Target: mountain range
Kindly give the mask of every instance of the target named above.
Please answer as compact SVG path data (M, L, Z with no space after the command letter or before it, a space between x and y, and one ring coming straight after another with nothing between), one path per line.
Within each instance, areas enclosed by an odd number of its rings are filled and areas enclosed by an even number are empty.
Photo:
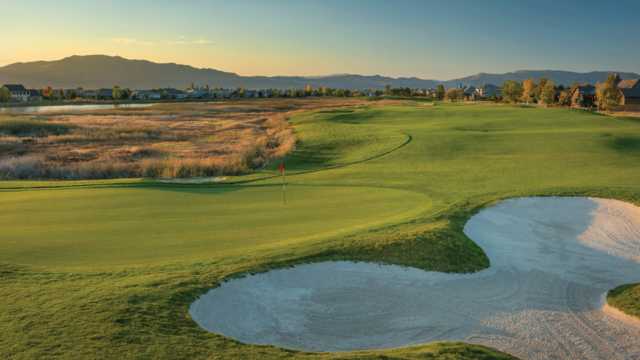
M109 88L115 85L135 89L144 89L169 87L184 88L192 84L215 87L234 88L242 87L251 89L272 88L301 88L305 86L353 89L381 89L388 85L393 87L432 88L439 84L443 84L447 87L466 85L479 86L485 84L501 84L507 80L519 80L545 78L553 80L556 84L569 85L576 83L594 83L605 80L610 71L596 71L584 73L552 70L523 70L500 74L481 73L466 77L442 81L412 77L395 78L376 75L341 74L315 77L291 76L243 76L229 72L206 68L200 68L172 63L157 63L145 60L132 60L117 56L95 55L71 56L57 61L38 61L11 64L0 68L0 84L19 83L29 88L41 88L47 86L58 88ZM618 72L622 78L640 78L639 74L626 72Z

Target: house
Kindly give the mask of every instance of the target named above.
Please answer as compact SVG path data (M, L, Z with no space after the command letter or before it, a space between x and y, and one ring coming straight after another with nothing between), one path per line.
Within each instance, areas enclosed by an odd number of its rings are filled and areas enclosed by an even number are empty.
M477 88L473 86L467 86L463 88L463 96L466 101L473 101L477 100Z
M80 97L86 99L96 99L98 95L98 91L96 90L84 90L77 95Z
M183 96L182 99L186 98L195 99L202 99L209 98L210 96L210 91L207 89L202 88L199 88L195 89L191 89L187 90L187 93L180 96Z
M273 91L270 89L261 89L263 90L259 90L259 97L265 98L269 98L273 96ZM316 90L314 89L313 91L315 92Z
M28 89L29 95L29 101L42 101L43 99L41 91L36 89Z
M227 89L214 89L212 93L213 98L222 99L226 99L231 97L233 93L233 90Z
M96 99L101 100L112 100L113 98L113 89L102 88L102 89L97 90L96 97Z
M640 79L628 79L626 80L620 80L617 86L620 91L621 95L620 105L627 107L631 106L635 108L640 108Z
M499 87L495 85L491 84L486 84L477 88L477 93L479 97L484 98L497 98L501 96L501 91Z
M82 88L77 88L73 89L64 89L63 91L63 95L65 99L69 99L71 100L81 97L83 90Z
M29 92L23 85L19 84L6 84L2 86L6 88L10 91L11 96L11 100L14 101L24 102L29 101Z
M160 100L162 97L162 93L158 91L150 90L137 90L132 93L131 98L137 100Z
M165 98L172 99L176 99L180 100L181 99L185 99L190 96L187 92L173 88L165 88L167 89L163 89L163 94Z
M596 90L595 86L587 84L588 85L581 85L576 87L571 94L571 106L576 107L591 107L595 104L596 94Z

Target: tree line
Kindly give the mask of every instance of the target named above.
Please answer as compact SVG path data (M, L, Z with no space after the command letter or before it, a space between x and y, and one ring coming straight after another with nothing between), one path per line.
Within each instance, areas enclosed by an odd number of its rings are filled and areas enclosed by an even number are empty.
M596 107L601 110L609 110L617 106L620 102L620 92L618 88L619 76L610 73L606 81L595 85L595 96L591 97L574 96L577 89L583 85L574 83L571 87L557 86L552 80L541 78L536 82L533 78L522 81L508 80L503 83L500 95L487 100L502 101L508 103L536 104L565 106ZM302 89L281 89L249 90L242 88L230 90L227 96L233 98L250 97L270 97L295 98L313 96L346 97L372 96L377 97L423 97L433 100L459 101L466 99L465 88L453 88L445 89L444 85L440 84L434 89L415 89L407 87L394 88L389 85L385 86L384 90L354 90L326 87L312 88L309 84ZM54 89L47 87L40 91L42 98L48 100L72 100L82 97L83 89ZM126 100L131 98L133 94L131 89L114 86L109 93L110 97L115 100ZM8 102L12 98L8 88L2 87L0 91L0 102ZM171 98L168 89L152 89L162 95L163 99ZM208 86L202 88L209 94L221 89L210 90ZM191 89L197 89L192 83Z
M595 96L591 97L585 97L580 94L576 94L577 89L584 85L575 83L570 87L566 88L562 85L556 86L552 80L544 79L540 79L537 83L532 79L528 79L521 82L511 80L505 81L502 87L502 101L509 103L515 103L536 104L570 106L574 105L587 108L592 107L596 107L600 110L611 110L620 104L621 96L618 86L620 79L616 74L610 74L604 82L600 82L595 85Z

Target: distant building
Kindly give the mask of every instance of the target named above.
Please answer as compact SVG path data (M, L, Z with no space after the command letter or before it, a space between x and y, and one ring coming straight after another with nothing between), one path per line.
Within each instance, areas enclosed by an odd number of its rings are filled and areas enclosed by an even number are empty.
M81 88L76 88L74 89L64 89L63 94L65 99L69 99L72 100L77 98L80 97L83 92L83 89Z
M470 101L474 101L478 99L479 97L477 93L477 88L473 86L467 86L463 88L463 96L465 100Z
M425 93L424 91L425 96L430 97L435 97L436 95L436 89L434 88L428 88L430 89L425 89Z
M98 94L98 90L83 90L82 92L78 94L79 97L87 99L97 99Z
M181 95L184 100L184 98L197 99L203 99L208 98L212 95L208 89L200 88L196 88L198 89L189 89L186 94L185 92Z
M42 101L43 97L41 91L36 89L28 89L29 95L29 101Z
M101 100L112 100L113 98L113 89L110 89L105 88L97 90L96 95L96 99Z
M591 107L595 104L596 94L596 90L595 86L591 85L580 85L575 88L571 94L571 106L576 107Z
M273 91L270 89L261 89L263 90L259 90L259 97L265 98L269 98L273 96ZM315 91L314 89L313 91Z
M629 106L640 107L640 79L628 79L626 80L622 80L618 82L618 87L621 94L621 98L620 105L625 106Z
M30 93L29 92L23 85L19 84L5 84L3 87L7 88L9 91L11 95L11 100L14 101L24 102L29 101L29 97Z
M162 97L162 93L158 91L150 90L137 90L132 93L131 98L137 100L160 100Z
M486 84L477 88L477 94L482 98L497 98L501 96L501 91L499 87L495 85L491 84Z
M245 90L244 93L244 97L247 98L256 98L260 97L260 92L256 90Z
M188 97L188 93L182 90L177 89L173 88L165 88L167 89L162 89L162 98L167 99L179 99L177 100L189 98Z
M214 89L212 92L212 97L218 99L227 99L233 96L233 90L229 89Z

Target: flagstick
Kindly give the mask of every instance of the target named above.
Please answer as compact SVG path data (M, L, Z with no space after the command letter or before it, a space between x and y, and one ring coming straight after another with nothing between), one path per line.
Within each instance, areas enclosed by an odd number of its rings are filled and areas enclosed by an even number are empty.
M286 196L286 188L285 175L285 171L286 171L283 167L282 172L282 190L283 204L287 205L285 204L287 203Z

